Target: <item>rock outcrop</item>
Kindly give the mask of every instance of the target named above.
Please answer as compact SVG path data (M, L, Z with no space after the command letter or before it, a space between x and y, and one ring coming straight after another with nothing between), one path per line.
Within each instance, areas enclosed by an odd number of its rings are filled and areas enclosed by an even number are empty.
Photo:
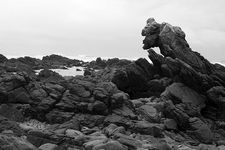
M3 56L5 55L0 54L0 63L3 63L7 61L8 60L7 57Z
M148 50L149 57L153 64L142 58L135 61L131 61L115 59L103 60L99 58L95 61L83 64L87 67L86 75L67 78L63 77L57 73L47 69L42 70L38 75L30 74L35 69L42 67L52 68L62 66L72 66L83 62L56 55L46 56L41 60L34 59L29 57L8 60L2 55L0 65L0 149L26 150L76 150L80 149L91 150L148 150L205 150L209 149L218 150L224 149L225 141L225 67L212 64L197 52L192 51L185 39L185 33L179 28L166 23L159 24L151 17L142 32L145 37L143 48ZM158 46L162 55L158 54L152 49ZM96 73L93 68L100 69Z

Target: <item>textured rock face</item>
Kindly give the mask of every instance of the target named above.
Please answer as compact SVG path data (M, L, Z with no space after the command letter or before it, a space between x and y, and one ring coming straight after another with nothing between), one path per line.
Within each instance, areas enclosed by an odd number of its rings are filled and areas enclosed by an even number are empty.
M0 54L0 63L3 63L7 61L8 60L4 55Z
M0 149L7 150L37 150L37 148L26 140L25 138L17 137L15 137L11 135L4 134L0 134L0 140L1 146L0 144Z
M148 80L153 78L154 73L157 72L153 69L156 69L145 59L141 58L135 61L135 62L128 65L123 69L122 70L120 69L115 72L111 80L112 80L113 84L114 82L120 90L124 91L129 94L131 98L149 97L150 96L154 95L155 92L148 89L151 87L148 84Z
M167 23L158 23L151 17L147 22L147 24L142 31L142 35L145 36L143 48L148 50L149 56L154 65L154 67L158 68L158 72L161 76L165 76L172 79L174 81L183 83L186 86L198 92L208 97L204 100L207 106L202 113L219 118L224 118L223 111L222 107L224 106L223 102L224 100L225 72L224 67L217 65L213 65L197 52L192 51L185 39L185 33L179 27L173 26ZM196 98L199 100L194 100L193 96L193 92L187 92L191 90L189 90L179 87L180 93L176 88L170 92L167 89L167 93L174 93L171 99L174 101L178 100L177 94L181 93L179 94L185 99L183 95L189 95L195 104L202 98ZM157 54L152 48L158 46L162 55ZM213 109L217 109L218 112L213 111ZM172 87L169 88L172 89Z
M186 41L184 32L178 27L172 26L166 23L159 24L153 19L149 19L145 28L142 33L146 37L144 41L144 48L148 49L149 57L154 64L150 64L146 59L139 59L135 62L112 59L107 61L99 59L95 62L88 64L101 68L106 68L96 72L91 72L91 75L73 77L66 79L59 75L49 70L44 70L37 76L32 77L22 69L23 73L8 71L6 69L7 63L2 64L5 68L1 66L0 79L0 149L38 149L50 149L75 150L79 149L96 150L106 149L107 150L125 150L130 149L145 150L149 149L153 150L177 150L224 149L225 137L225 117L224 113L225 99L225 68L218 65L213 65L197 53L192 51ZM47 65L54 66L70 64L70 60L65 58L52 55L52 56L45 58ZM19 61L29 65L35 64L36 60L25 57L14 61ZM158 54L150 47L159 47L163 55ZM201 143L212 144L207 145Z
M193 52L189 46L189 45L185 39L185 34L180 27L169 25L171 24L165 23L160 24L155 21L154 18L151 18L147 20L147 24L143 30L142 31L142 35L146 37L145 38L143 42L144 44L143 49L148 49L154 47L159 47L160 49L161 54L166 57L170 57L174 59L177 58L185 62L191 66L191 67L200 72L210 74L213 70L213 68L211 64L198 53L197 52Z
M163 96L168 97L170 99L174 100L173 103L180 103L189 104L193 106L200 108L198 109L200 110L205 107L205 98L197 93L197 92L185 86L184 84L180 83L173 83L172 85L168 86L164 92L160 95Z
M177 74L186 79L189 77L192 79L194 84L195 80L202 80L199 82L205 82L203 86L204 88L208 88L213 85L225 85L225 76L223 67L216 65L212 65L211 63L198 53L193 51L189 46L189 45L185 39L185 34L180 27L173 26L167 23L158 24L153 18L147 20L147 24L142 31L142 35L146 37L143 42L144 46L143 48L148 50L149 54L149 57L156 66L159 66L162 72L167 75L173 75ZM159 47L161 53L164 57L157 54L150 48ZM190 76L193 75L193 77Z

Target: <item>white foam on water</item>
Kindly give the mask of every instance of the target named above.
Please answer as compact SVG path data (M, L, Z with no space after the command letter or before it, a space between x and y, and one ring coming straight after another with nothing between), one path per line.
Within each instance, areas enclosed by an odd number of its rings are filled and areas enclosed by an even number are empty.
M58 73L62 76L70 76L83 75L84 73L84 68L82 67L73 66L73 67L66 69L49 69L51 70ZM36 74L37 74L42 70L44 69L39 69L41 70L35 70ZM81 71L78 71L79 70Z

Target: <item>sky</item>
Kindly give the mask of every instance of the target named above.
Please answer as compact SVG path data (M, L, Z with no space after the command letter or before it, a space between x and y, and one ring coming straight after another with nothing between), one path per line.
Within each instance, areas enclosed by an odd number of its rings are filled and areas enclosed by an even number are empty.
M142 40L145 38L141 36L141 31L146 24L146 20L150 17L154 17L157 22L167 22L176 26L180 26L186 34L186 39L193 50L201 53L206 58L213 62L225 60L225 8L225 0L0 0L0 53L8 57L25 56L40 57L44 55L58 54L73 58L74 57L82 57L86 56L93 57L114 57L134 59L142 57L147 57L147 52L142 49Z

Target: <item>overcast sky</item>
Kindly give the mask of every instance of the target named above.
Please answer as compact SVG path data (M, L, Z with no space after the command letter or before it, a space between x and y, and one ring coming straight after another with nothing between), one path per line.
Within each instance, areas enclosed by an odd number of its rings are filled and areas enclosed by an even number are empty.
M48 55L53 53L73 57L81 55L108 57L133 58L147 57L147 52L142 49L142 42L141 31L149 17L154 17L157 22L167 22L173 25L180 26L186 34L186 37L192 49L199 52L204 56L211 61L216 61L225 60L225 8L225 0L0 0L0 53L9 56L25 56L23 55L35 56Z

